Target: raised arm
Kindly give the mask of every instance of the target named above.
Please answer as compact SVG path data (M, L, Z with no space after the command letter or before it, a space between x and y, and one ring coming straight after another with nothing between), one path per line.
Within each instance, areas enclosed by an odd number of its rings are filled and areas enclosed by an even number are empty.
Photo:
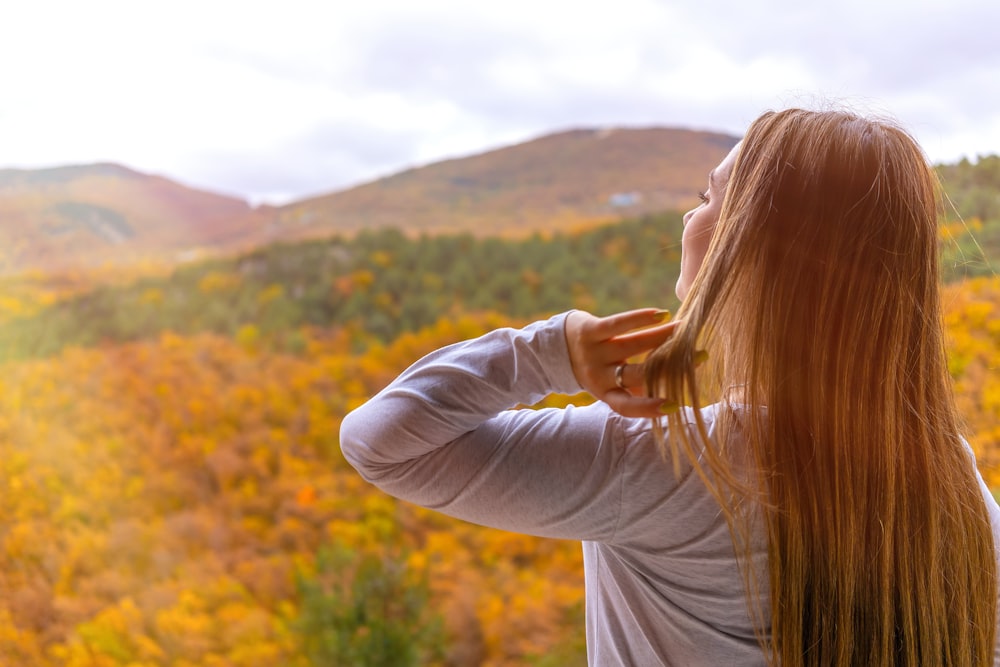
M611 539L616 527L622 491L620 469L624 452L621 419L603 403L581 408L512 411L513 406L534 404L550 393L577 393L582 388L573 367L596 392L627 410L653 407L657 401L629 395L614 386L613 372L617 363L669 335L667 328L615 338L627 330L657 321L656 311L648 309L616 323L602 344L586 343L587 350L571 362L567 336L567 314L519 330L501 329L471 341L445 347L420 360L370 401L347 416L341 430L341 445L346 458L364 477L391 495L473 522L531 534L578 539ZM600 337L591 330L610 318L584 318L583 335L571 338L570 346ZM594 385L603 365L609 368L604 389Z

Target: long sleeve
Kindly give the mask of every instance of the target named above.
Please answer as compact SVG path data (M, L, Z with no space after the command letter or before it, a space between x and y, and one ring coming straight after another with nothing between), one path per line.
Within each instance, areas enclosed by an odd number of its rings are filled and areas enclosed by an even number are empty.
M541 536L606 541L614 536L621 510L624 450L621 426L605 405L536 410L512 410L517 405L531 405L550 393L576 393L581 390L571 370L564 334L564 314L519 330L501 329L477 339L442 348L417 362L376 396L346 417L341 428L341 446L347 460L369 481L391 495L475 523Z

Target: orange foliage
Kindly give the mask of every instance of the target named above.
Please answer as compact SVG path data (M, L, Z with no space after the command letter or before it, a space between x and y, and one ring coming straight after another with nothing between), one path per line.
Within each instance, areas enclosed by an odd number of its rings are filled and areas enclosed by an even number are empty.
M309 573L319 547L331 541L354 552L388 556L387 543L402 534L410 570L429 573L433 607L444 617L448 639L446 658L450 665L511 665L560 652L580 658L583 599L580 545L487 530L392 500L365 483L342 459L336 437L344 414L381 388L413 360L438 347L512 322L494 314L448 320L384 346L368 339L366 355L355 355L359 333L345 330L304 330L302 356L261 352L250 329L231 339L210 335L184 338L164 333L157 341L86 350L72 349L51 360L7 363L0 374L0 583L0 651L4 665L221 666L305 665L293 620L300 605L294 577ZM988 484L1000 486L1000 279L980 279L945 290L946 319L957 398ZM571 399L553 396L546 404L563 405Z
M157 341L94 349L70 349L55 359L5 364L0 379L0 623L0 649L6 665L297 665L302 660L292 624L298 602L294 580L324 543L333 541L355 551L382 553L383 543L403 525L414 558L431 572L436 606L448 612L450 634L458 645L480 636L469 654L498 665L546 643L537 623L522 646L503 646L499 639L525 620L491 612L488 594L542 614L549 585L580 589L579 545L541 546L541 540L522 541L403 506L367 485L341 458L337 438L341 417L384 385L415 358L438 347L506 323L494 315L449 320L384 347L371 342L369 355L351 354L353 336L343 331L303 331L305 356L259 353L248 330L231 339L210 335L185 338L165 333ZM548 583L528 588L514 573L523 568ZM489 569L507 556L515 556L519 565L506 574ZM483 627L466 636L467 625L481 618ZM551 563L563 563L564 574L554 577ZM441 544L457 535L460 540L442 551Z
M949 364L955 383L956 400L967 425L967 436L976 454L985 480L991 488L1000 489L1000 277L974 279L946 288L944 293L945 321L949 347Z

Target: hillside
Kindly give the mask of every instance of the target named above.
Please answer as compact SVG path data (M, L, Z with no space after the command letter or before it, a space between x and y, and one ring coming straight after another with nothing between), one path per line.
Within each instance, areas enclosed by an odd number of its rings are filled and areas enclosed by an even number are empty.
M606 313L638 306L676 307L671 291L678 270L681 215L670 211L576 231L503 238L458 234L407 235L391 228L263 247L241 256L186 263L171 272L57 294L37 291L45 275L0 279L0 487L7 492L0 508L0 652L4 667L239 665L535 665L585 665L583 568L579 544L517 535L451 520L391 499L363 481L342 459L337 435L344 416L423 354L449 343L573 307ZM949 366L969 442L988 486L1000 490L1000 328L1000 278L981 272L968 231L976 231L986 248L997 227L992 160L946 173L954 208L969 220L941 226L950 281L943 290ZM548 407L588 401L585 396L547 398ZM23 281L20 294L6 287Z
M386 227L425 232L469 231L481 235L519 235L686 207L692 203L708 172L737 140L730 136L674 128L577 130L554 134L524 143L415 168L357 187L275 208L251 209L244 201L187 187L165 178L141 173L112 163L34 170L0 170L0 244L0 274L128 265L148 261L169 265L199 255L244 251L278 241L320 237Z
M600 223L660 212L683 210L695 203L697 191L705 186L705 175L737 141L737 137L675 128L571 130L475 155L414 168L359 186L282 206L252 209L242 200L184 186L169 179L110 164L62 167L39 170L0 170L0 276L33 271L51 272L153 263L165 269L189 259L245 252L277 242L353 235L362 230L398 228L412 235L468 232L478 236L523 237L535 232L571 231ZM994 256L1000 246L996 208L998 189L996 156L987 156L974 163L938 166L955 211L972 224L952 230L962 238L946 261L961 275L993 273L992 266L980 258Z
M215 245L228 239L252 222L253 211L243 200L189 188L163 177L145 174L114 164L96 164L34 170L0 169L0 246L0 273L8 274L29 269L52 270L130 264L146 260L172 263L198 247Z
M22 332L38 353L0 361L0 526L0 653L4 667L112 667L380 665L498 665L569 666L586 664L582 551L578 542L550 540L486 529L398 502L366 483L341 457L337 435L342 418L420 356L434 349L545 312L576 306L606 312L637 305L663 306L677 271L679 216L667 213L580 232L509 239L438 235L410 238L386 229L339 239L275 245L238 259L191 263L167 278L150 278L50 305L34 322L4 323L0 333ZM970 279L946 286L943 297L951 376L970 442L988 486L1000 487L1000 359L1000 277ZM549 397L548 406L587 402L579 397ZM0 351L13 350L13 341L0 341Z
M428 235L413 239L392 228L355 235L269 246L240 257L189 263L165 276L149 276L131 283L107 285L35 304L25 292L17 309L0 300L0 360L53 355L66 348L156 338L165 330L186 336L206 332L232 336L252 329L259 344L269 347L297 346L297 337L286 334L304 327L350 326L384 343L458 313L495 310L509 317L530 318L576 307L610 312L648 305L676 309L673 285L679 269L681 221L677 212L643 217L572 234L533 235L519 239L477 238L471 235Z
M685 209L694 203L708 173L739 139L729 135L668 128L638 129L579 129L553 134L512 146L412 169L354 188L294 203L280 209L277 221L283 237L313 235L318 229L344 232L387 227L426 232L469 232L481 235L512 235L570 227L660 211Z

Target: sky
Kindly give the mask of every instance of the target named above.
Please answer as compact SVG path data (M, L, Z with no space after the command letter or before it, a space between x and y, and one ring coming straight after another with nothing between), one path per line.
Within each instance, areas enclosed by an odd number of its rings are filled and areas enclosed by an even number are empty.
M570 128L669 126L740 134L761 111L789 106L842 106L893 117L916 136L933 162L948 162L1000 152L1000 3L993 0L841 0L823 5L795 0L714 1L710 0L505 0L496 3L465 0L34 0L5 6L0 36L0 168L33 168L109 161L257 203L277 204L342 189L411 167L484 151Z

